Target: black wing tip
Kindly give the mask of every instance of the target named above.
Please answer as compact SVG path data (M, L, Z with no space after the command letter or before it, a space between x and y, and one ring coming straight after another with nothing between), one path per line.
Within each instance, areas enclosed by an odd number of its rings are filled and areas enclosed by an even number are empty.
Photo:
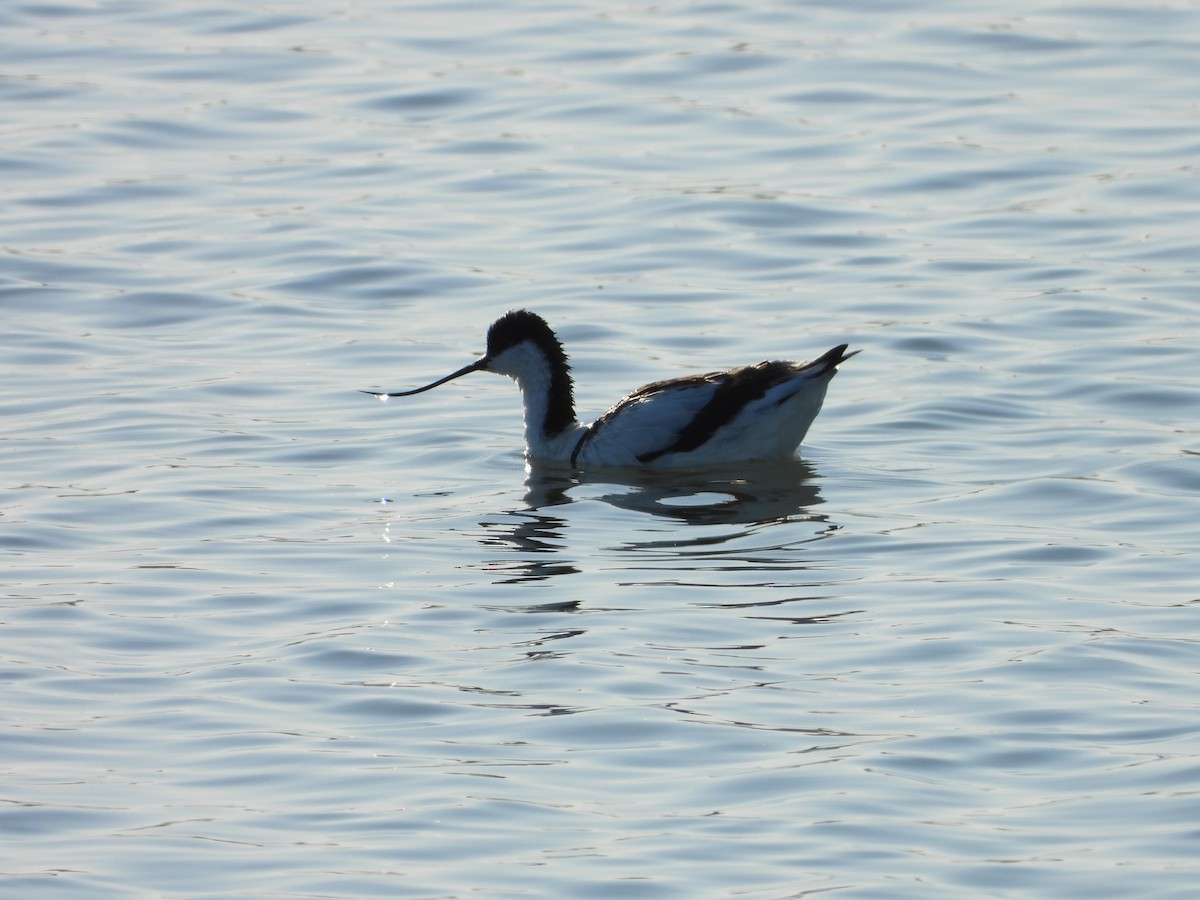
M837 366L863 351L861 348L847 352L849 344L843 343L832 348L824 354L813 361L810 365L821 367L821 371L836 371Z

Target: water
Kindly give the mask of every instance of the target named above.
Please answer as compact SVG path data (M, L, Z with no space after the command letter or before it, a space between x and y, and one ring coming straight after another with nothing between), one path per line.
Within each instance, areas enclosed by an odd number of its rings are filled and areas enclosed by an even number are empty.
M1200 9L1194 4L795 4L539 5L126 0L112 3L9 3L0 14L2 388L0 890L4 896L800 896L1193 896L1200 834L1196 502L1200 492L1196 90L1200 66ZM491 318L516 305L541 311L573 352L581 410L590 417L645 380L774 357L810 357L843 340L866 351L845 366L795 464L645 480L524 471L516 389L486 374L383 406L354 390L413 387L474 359Z

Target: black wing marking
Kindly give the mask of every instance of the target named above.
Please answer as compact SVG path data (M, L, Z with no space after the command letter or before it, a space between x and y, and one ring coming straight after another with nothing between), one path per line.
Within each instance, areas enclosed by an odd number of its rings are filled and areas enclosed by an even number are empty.
M743 367L726 372L712 373L704 377L717 385L712 397L676 436L671 445L637 456L640 462L649 463L669 453L681 453L694 451L704 444L722 427L730 422L750 403L762 397L769 389L794 373L792 364L781 361L765 361L756 365ZM661 382L653 386L660 390L671 382Z
M768 361L732 370L713 372L654 382L639 388L597 419L581 437L571 455L572 464L576 463L587 445L602 434L609 423L644 403L651 414L660 395L674 394L681 398L695 390L708 391L708 398L688 418L682 421L673 435L664 439L664 446L638 454L634 457L642 464L651 463L668 454L694 452L736 418L745 407L760 399L777 386L790 380L797 380L797 388L806 381L831 377L838 365L854 353L845 354L847 345L842 344L810 362ZM682 403L678 409L670 400L663 400L671 404L670 411L663 410L667 421L685 411ZM779 401L785 402L790 393Z

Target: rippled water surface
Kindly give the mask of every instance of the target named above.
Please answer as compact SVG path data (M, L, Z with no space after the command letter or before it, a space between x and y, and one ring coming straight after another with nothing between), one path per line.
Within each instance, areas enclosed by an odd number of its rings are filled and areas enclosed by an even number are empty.
M7 897L223 896L388 897L1194 896L1200 873L1200 512L1200 173L1200 7L1195 2L1078 4L674 3L654 5L162 0L5 4L0 13L0 307L3 311L0 668L0 893ZM515 387L487 374L382 406L355 389L414 387L473 360L495 315L520 305L546 315L573 353L581 411L589 418L643 381L774 357L808 358L843 340L862 350L832 383L826 407L793 464L642 478L525 470Z

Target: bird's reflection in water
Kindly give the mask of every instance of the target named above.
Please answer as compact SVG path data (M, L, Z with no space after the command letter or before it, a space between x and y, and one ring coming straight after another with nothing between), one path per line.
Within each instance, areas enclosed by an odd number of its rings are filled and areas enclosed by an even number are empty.
M483 546L502 548L514 554L505 558L485 560L485 567L494 574L493 583L499 584L542 581L557 576L578 574L580 570L563 558L563 537L567 529L567 522L558 516L548 515L532 509L519 509L506 512L495 519L485 519L480 523L485 533L481 540ZM529 607L523 607L521 611L536 612L570 612L577 608L579 601L574 599L548 602Z
M825 517L812 511L822 503L814 469L809 463L798 459L782 462L760 463L682 472L635 470L605 470L591 473L574 471L568 468L539 466L529 469L523 508L509 510L483 522L483 545L507 549L505 557L488 559L484 564L495 575L494 583L538 582L555 576L577 574L581 571L571 560L570 523L563 508L582 499L604 502L619 509L647 515L661 521L658 533L665 527L675 531L669 544L681 552L690 546L713 546L714 537L708 528L689 536L687 527L731 525L760 526L791 521L825 523ZM529 607L528 611L564 612L578 601L562 600ZM743 529L734 529L729 536L741 534Z
M599 498L622 509L649 514L689 525L750 524L784 520L798 515L812 519L810 510L821 503L814 468L798 458L784 462L753 463L685 472L668 472L649 470L632 470L627 478L616 480L608 473L591 476L583 472L577 480L583 484L612 484L615 489ZM528 501L534 493L531 476Z

